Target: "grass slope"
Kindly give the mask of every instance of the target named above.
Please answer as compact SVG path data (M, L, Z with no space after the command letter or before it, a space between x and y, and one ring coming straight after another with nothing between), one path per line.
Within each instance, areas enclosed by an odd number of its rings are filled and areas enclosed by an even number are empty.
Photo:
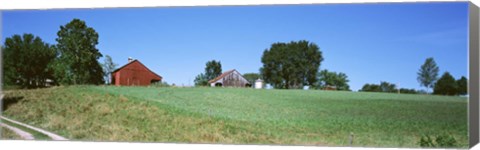
M0 126L0 130L1 134L0 136L0 140L21 140L22 138L13 131L12 131L7 128Z
M35 139L36 140L50 140L52 139L48 136L44 134L39 132L23 126L19 125L16 124L6 120L0 119L2 123L6 124L13 127L17 128L26 132L32 134L32 135Z
M33 90L8 90L6 96L12 98L23 97L18 103L10 105L4 114L15 119L50 130L71 139L111 141L137 141L210 143L314 145L347 146L349 142L349 134L354 133L353 146L408 147L419 147L420 137L425 134L429 135L448 134L454 136L462 147L468 147L467 124L467 99L460 97L375 93L366 93L322 91L284 90L264 90L225 88L167 88L133 87L75 86Z

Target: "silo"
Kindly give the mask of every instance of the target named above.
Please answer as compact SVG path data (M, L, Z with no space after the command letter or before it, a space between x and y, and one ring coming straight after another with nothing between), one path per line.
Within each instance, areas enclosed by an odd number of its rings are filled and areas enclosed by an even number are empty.
M263 87L263 80L259 79L258 78L255 82L255 89L262 89Z

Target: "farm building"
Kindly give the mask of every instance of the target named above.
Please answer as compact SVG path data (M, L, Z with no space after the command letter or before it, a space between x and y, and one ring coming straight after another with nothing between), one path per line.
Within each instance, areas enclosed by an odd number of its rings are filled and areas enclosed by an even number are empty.
M234 69L223 73L219 76L209 81L210 86L215 87L215 86L220 87L251 87L251 83L246 80L239 72Z
M128 58L128 63L112 72L112 79L111 83L118 86L122 85L125 86L147 86L153 83L160 82L161 82L162 78L161 76L155 73L149 69L139 61L135 59L135 60Z

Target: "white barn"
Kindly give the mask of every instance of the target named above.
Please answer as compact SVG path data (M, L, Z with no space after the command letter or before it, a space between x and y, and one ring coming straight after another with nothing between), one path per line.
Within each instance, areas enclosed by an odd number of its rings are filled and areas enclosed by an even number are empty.
M234 69L223 73L219 76L214 79L213 79L208 82L211 87L251 87L252 84L243 77L237 70Z

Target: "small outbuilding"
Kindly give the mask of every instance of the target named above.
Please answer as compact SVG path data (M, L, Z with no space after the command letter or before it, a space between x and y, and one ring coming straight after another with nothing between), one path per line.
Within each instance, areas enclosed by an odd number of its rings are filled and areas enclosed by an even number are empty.
M234 69L223 73L219 76L207 82L209 83L211 87L250 87L252 86L250 82L243 77L237 70Z
M132 58L128 58L128 63L121 67L113 71L112 75L112 79L111 83L118 86L122 85L123 86L147 86L153 83L160 82L162 81L162 76L159 75L149 69L138 60L133 60Z

